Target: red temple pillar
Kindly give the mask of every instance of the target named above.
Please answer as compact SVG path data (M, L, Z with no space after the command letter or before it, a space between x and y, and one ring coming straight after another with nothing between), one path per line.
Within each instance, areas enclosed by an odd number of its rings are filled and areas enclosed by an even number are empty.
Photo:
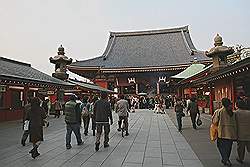
M192 88L190 86L189 91L189 96L191 99L192 95Z
M210 87L209 101L210 102L209 107L210 113L209 111L210 115L213 115L213 111L214 107L213 108L214 94L214 90L211 88Z

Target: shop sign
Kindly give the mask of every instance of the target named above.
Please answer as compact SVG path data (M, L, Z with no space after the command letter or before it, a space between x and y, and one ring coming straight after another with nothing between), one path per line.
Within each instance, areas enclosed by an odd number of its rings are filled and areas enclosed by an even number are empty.
M0 85L0 92L6 92L6 85Z

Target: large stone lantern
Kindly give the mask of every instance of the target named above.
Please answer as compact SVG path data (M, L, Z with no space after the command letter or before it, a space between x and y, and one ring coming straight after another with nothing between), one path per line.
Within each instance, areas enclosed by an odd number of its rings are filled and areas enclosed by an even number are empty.
M68 78L68 74L66 72L66 65L68 65L72 63L72 59L67 57L66 55L65 57L64 47L63 49L62 44L58 49L58 55L54 56L55 57L50 57L49 59L51 63L55 64L55 72L53 73L52 74L53 77L63 80L66 80Z
M214 47L210 49L211 50L205 52L206 56L211 57L213 62L213 66L212 70L215 71L219 70L221 68L225 67L227 64L227 56L233 53L234 53L234 49L231 47L223 46L222 38L218 33L214 39Z

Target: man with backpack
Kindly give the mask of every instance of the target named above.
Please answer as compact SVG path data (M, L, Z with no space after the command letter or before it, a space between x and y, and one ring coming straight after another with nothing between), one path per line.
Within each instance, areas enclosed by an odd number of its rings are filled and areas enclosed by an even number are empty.
M65 105L65 114L66 130L66 147L67 149L71 149L72 148L71 143L71 137L72 131L73 131L76 137L78 146L79 145L82 145L83 143L80 132L81 120L80 103L76 103L76 99L77 99L76 95L71 95L70 97L70 101L68 101Z

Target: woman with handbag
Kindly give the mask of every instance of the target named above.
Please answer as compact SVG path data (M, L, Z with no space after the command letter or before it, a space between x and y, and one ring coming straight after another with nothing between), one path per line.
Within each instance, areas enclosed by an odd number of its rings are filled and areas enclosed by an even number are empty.
M184 106L180 98L176 98L176 102L174 108L175 113L176 111L176 116L178 127L178 131L181 132L182 132L182 117L186 116L185 115L183 112Z
M236 127L236 115L232 110L232 105L231 101L227 98L223 98L221 102L222 102L222 108L216 110L212 118L212 123L218 125L218 131L217 146L222 158L221 162L226 166L230 166L232 165L229 159L231 153L233 141L235 141L237 138Z

